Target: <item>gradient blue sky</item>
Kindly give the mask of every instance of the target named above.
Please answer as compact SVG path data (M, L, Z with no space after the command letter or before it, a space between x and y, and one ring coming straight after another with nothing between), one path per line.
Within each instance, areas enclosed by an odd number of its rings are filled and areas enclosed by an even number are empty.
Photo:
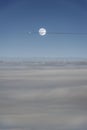
M87 35L52 35L48 34L43 37L41 37L38 33L38 29L41 27L45 27L46 28L48 32L62 32L69 33L67 32L80 33L87 33L87 0L0 0L0 57L82 57L87 58ZM27 33L31 31L33 31L37 32L36 34L32 34L30 35Z

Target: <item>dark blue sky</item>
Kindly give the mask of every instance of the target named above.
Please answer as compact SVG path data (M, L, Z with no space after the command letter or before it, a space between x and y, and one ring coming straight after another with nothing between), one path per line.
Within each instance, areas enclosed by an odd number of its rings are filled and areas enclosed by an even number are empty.
M87 0L0 0L0 57L52 57L82 57L87 58L87 35L54 35L48 34L42 37L38 34L38 29L42 27L46 28L48 32L59 32L70 33L68 32L77 33L87 33ZM33 31L37 32L36 34L32 34L30 35L27 33L31 31Z

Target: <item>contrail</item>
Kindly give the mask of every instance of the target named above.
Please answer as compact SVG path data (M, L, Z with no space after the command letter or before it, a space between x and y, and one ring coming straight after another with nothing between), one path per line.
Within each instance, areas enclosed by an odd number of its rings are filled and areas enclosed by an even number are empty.
M45 28L41 28L37 31L28 32L28 34L37 34L37 33L42 36L47 35L87 35L87 33L83 33L75 32L50 32L45 29Z
M47 32L47 34L51 34L58 35L60 34L65 35L87 35L87 33L79 33L67 32L69 33L61 32Z
M87 35L87 33L77 33L67 32L69 33L61 32L48 32L45 34L56 35L61 35L59 34L64 35ZM27 32L30 34L38 34L38 32Z

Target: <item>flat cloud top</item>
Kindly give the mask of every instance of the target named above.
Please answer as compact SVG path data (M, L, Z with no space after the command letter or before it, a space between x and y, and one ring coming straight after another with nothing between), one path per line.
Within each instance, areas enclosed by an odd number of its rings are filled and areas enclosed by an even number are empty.
M26 70L22 69L20 70L0 70L0 129L13 129L17 130L25 128L23 129L28 130L28 129L43 130L45 129L50 130L56 130L60 129L67 130L71 129L72 130L77 130L81 129L86 130L87 126L86 121L87 123L87 69L69 69L41 70Z

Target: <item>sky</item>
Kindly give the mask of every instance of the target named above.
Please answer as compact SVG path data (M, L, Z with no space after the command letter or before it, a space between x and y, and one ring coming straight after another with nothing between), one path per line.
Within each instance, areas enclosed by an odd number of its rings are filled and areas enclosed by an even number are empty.
M53 32L74 33L87 33L87 0L0 0L0 57L74 57L87 58L87 35L71 35L51 34L47 33L47 35L43 36L43 37L38 34L38 30L42 27L46 28L47 32ZM30 35L28 32L32 32ZM36 32L34 35L33 31L34 32Z

